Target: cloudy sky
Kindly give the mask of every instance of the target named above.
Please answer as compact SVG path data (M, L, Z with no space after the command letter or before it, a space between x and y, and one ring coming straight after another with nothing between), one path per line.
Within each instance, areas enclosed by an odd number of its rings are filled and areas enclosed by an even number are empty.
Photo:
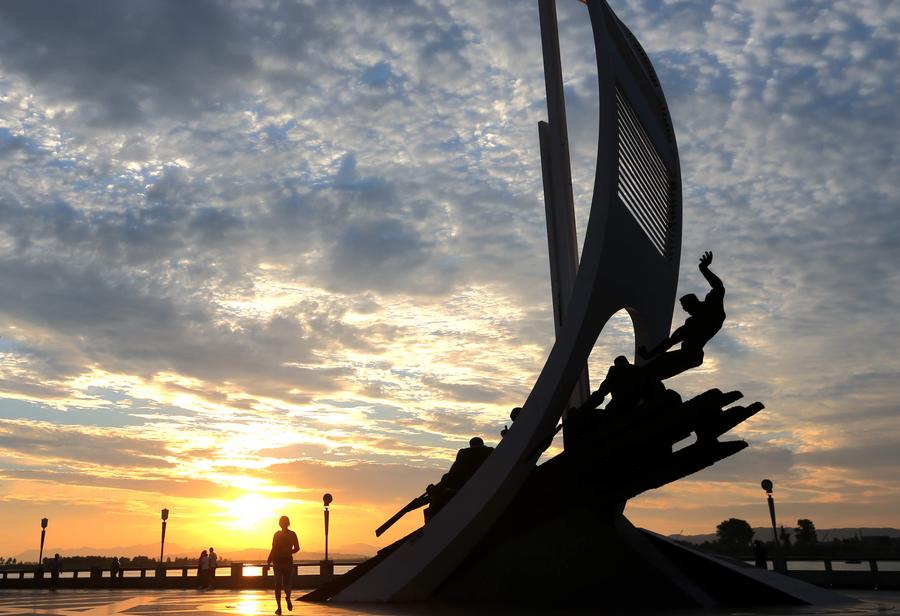
M321 493L335 494L332 545L376 542L371 530L440 474L472 434L495 442L510 408L523 403L553 340L536 123L546 116L536 2L530 1L307 2L103 1L79 3L15 0L0 3L0 519L0 556L36 546L40 516L50 517L49 544L57 547L133 545L157 540L160 508L172 509L168 539L181 545L264 546L280 513L291 514L305 548L321 547ZM712 387L740 389L768 409L736 431L751 448L711 470L629 503L632 521L661 532L707 532L732 515L762 526L768 519L759 480L771 477L785 525L807 516L820 527L900 526L900 358L900 239L899 3L890 0L853 2L615 1L611 4L646 46L668 96L681 155L684 190L683 292L704 291L695 257L708 248L727 287L727 321L701 370L674 383L686 397ZM595 60L585 6L573 0L559 0L577 215L583 233L590 202L597 131ZM602 334L591 360L595 385L613 356L633 349L629 320L619 314Z

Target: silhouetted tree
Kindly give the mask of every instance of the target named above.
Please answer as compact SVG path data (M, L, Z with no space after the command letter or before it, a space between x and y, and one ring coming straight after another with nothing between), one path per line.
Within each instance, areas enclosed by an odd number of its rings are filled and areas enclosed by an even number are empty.
M794 530L795 542L797 546L807 547L818 543L815 526L811 520L807 519L799 519L797 522L797 526Z
M748 549L754 535L754 531L747 521L741 519L731 518L717 525L716 532L720 545L724 548L735 550Z

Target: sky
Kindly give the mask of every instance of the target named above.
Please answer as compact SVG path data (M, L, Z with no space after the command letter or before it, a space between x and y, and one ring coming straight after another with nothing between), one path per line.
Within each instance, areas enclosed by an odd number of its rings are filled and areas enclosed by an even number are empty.
M537 125L546 115L536 1L253 2L97 0L87 3L13 0L0 3L0 520L0 557L37 547L40 517L49 517L48 547L125 546L158 541L160 508L171 510L166 540L183 546L266 547L280 514L290 515L305 550L322 549L322 493L333 493L330 546L383 545L421 522L415 513L377 541L372 530L443 473L474 434L495 445L510 409L523 404L554 340ZM775 2L616 0L610 3L647 49L668 99L680 152L684 193L684 233L679 293L706 291L695 265L702 250L714 251L713 269L725 281L727 322L708 347L703 367L670 383L686 397L713 387L739 389L768 408L733 432L751 447L711 469L630 501L625 513L635 524L665 533L705 533L730 516L768 524L761 478L772 478L780 520L789 527L802 517L826 527L900 526L900 273L900 167L898 99L900 3L889 0ZM577 1L558 0L578 228L582 238L590 206L597 142L596 65L586 8ZM630 321L623 311L606 326L590 358L595 387L614 355L634 352Z

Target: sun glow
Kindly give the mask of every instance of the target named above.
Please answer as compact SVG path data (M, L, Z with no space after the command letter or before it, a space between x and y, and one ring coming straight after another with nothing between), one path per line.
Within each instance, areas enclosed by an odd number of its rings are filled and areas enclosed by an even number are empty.
M223 524L233 529L250 531L255 530L264 524L273 525L273 520L277 520L285 509L286 501L278 499L273 499L254 493L249 493L230 501L222 501L223 513Z

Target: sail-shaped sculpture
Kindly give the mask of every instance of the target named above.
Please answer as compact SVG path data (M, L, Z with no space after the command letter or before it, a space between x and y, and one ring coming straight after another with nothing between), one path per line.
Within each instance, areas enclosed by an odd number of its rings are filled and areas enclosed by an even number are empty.
M747 446L743 441L717 442L672 453L671 443L693 431L704 408L716 407L712 430L718 436L763 407L759 404L717 412L741 396L713 390L684 405L684 412L659 420L636 421L599 435L589 457L566 451L543 465L537 466L571 400L579 401L578 386L594 344L610 316L624 308L633 320L636 346L653 347L669 335L677 285L681 244L681 182L677 148L666 101L650 60L632 34L603 0L587 1L594 37L598 70L600 129L593 198L582 252L576 269L571 259L574 237L562 84L551 85L558 57L554 0L540 0L551 119L540 128L552 263L556 268L554 286L557 339L517 419L497 447L451 500L423 527L385 549L374 558L307 596L311 600L375 602L431 600L546 601L555 605L597 601L635 605L711 605L723 602L814 602L822 599L812 587L799 588L786 578L775 583L760 579L760 570L747 571L675 545L654 534L636 530L622 514L628 498L695 472ZM642 449L644 437L663 446L650 455Z

